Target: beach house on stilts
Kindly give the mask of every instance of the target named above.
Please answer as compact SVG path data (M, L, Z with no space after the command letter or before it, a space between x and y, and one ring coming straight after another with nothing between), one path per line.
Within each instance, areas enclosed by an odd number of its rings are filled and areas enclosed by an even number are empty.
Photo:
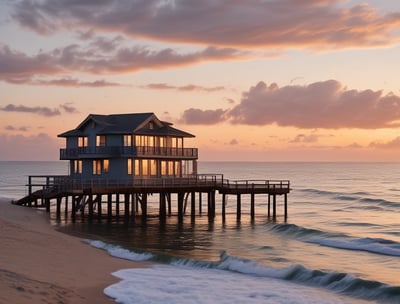
M167 177L176 178L189 177L197 174L198 149L194 148L186 148L184 140L195 136L175 128L170 123L159 120L153 113L136 113L134 114L97 115L91 114L74 129L61 134L58 136L66 138L66 149L61 149L60 159L70 161L70 174L73 179L94 180L107 180L124 181L135 178L158 177Z
M64 204L65 212L75 219L77 215L91 219L95 216L99 219L123 215L127 219L140 215L145 218L148 212L148 197L156 195L158 199L159 216L162 220L168 215L177 214L180 221L183 220L187 205L190 205L190 213L193 218L197 212L202 215L202 194L207 197L207 214L210 220L215 217L216 207L216 192L222 195L221 204L222 216L225 220L227 195L233 195L237 197L236 212L237 219L241 218L241 195L250 195L250 213L253 220L255 215L255 195L268 194L268 218L271 214L270 208L272 203L272 216L276 218L276 197L284 195L284 214L287 218L287 195L290 191L289 180L226 180L222 174L198 174L198 148L186 147L186 140L195 136L173 127L171 123L160 120L154 113L131 113L133 114L88 115L76 128L57 135L66 139L66 146L60 150L60 160L68 160L69 174L64 176L28 176L28 195L13 203L33 207L44 207L49 213L53 206L59 218L61 214L61 205Z

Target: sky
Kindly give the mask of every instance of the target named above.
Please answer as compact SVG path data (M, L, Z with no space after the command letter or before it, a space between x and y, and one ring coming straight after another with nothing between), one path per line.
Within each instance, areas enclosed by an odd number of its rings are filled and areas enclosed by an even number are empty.
M395 0L174 0L0 0L0 160L58 160L60 148L65 148L65 139L57 138L58 134L76 127L90 114L108 114L154 112L158 118L173 123L175 127L197 136L185 142L185 147L199 147L199 161L400 161L400 5Z

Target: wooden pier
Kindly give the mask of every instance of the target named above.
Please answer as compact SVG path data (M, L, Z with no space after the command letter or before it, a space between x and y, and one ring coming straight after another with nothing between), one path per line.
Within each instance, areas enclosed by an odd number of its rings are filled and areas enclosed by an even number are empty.
M236 219L240 221L242 214L242 195L250 195L250 217L254 221L256 209L256 195L262 195L267 203L267 208L263 210L268 217L277 218L277 196L283 196L283 214L286 220L288 213L288 208L287 196L290 191L290 182L286 180L241 180L233 181L224 179L223 175L205 174L200 174L181 178L137 178L129 180L106 180L102 179L86 180L71 179L70 176L29 176L27 186L28 194L13 204L39 208L44 208L48 213L55 204L56 217L60 219L63 206L65 214L75 220L78 214L91 220L95 218L99 220L106 218L110 220L114 217L128 219L140 215L145 218L148 214L148 196L158 195L158 214L161 221L172 214L172 202L176 202L175 214L177 214L179 221L182 221L186 213L187 207L190 203L190 217L195 217L198 211L201 216L204 212L203 207L203 198L206 197L208 218L212 221L216 215L216 194L222 195L221 206L222 219L225 220L227 199L229 195L236 197Z

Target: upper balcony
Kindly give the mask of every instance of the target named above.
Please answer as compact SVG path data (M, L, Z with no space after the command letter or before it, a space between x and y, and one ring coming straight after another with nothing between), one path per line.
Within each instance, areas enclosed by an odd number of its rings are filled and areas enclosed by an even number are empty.
M88 159L95 158L93 159L104 158L119 158L123 157L144 158L162 158L185 159L198 159L198 148L179 148L163 147L141 146L136 147L134 146L110 146L108 147L90 147L68 148L60 149L60 160Z

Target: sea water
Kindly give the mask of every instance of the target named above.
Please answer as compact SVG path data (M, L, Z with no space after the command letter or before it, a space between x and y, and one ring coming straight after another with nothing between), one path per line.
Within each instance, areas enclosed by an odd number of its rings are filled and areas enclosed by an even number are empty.
M120 303L400 303L400 163L299 163L199 162L199 173L222 173L226 179L290 179L292 191L288 196L288 219L283 218L283 198L277 196L277 219L267 218L267 196L256 195L256 217L253 222L250 218L250 197L242 196L242 221L236 221L236 196L228 196L226 221L221 220L221 210L217 209L215 221L209 222L206 214L198 215L193 219L189 214L180 223L175 215L162 222L157 218L158 196L149 197L150 213L155 212L145 220L138 218L130 221L96 222L79 221L72 223L67 219L53 222L62 230L80 236L93 246L107 251L113 256L133 260L151 262L152 267L140 269L123 269L113 273L121 281L106 288L103 292ZM66 162L0 162L0 197L17 198L24 195L27 175L52 174L67 174ZM217 208L221 208L221 201L217 193Z

